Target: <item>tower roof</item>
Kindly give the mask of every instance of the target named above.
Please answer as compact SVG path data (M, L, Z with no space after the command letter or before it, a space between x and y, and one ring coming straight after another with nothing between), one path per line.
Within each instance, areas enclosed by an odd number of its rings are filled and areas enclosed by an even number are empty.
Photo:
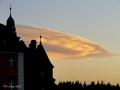
M42 63L43 67L48 67L53 68L54 67L51 63L45 50L42 44L42 40L41 42L42 36L40 36L40 43L37 48L38 52L39 60L40 58L40 63Z
M10 5L10 15L7 20L7 24L6 22L7 26L7 27L11 28L15 28L15 23L14 18L13 20L11 13L12 15L12 10L11 12L12 9Z

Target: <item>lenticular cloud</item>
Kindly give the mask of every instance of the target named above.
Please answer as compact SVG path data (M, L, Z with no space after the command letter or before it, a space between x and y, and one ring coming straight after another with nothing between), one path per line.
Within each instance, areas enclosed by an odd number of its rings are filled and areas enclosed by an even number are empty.
M39 36L42 35L43 39L42 37L42 42L47 52L49 57L52 59L79 59L87 57L99 57L108 56L112 54L109 52L101 46L100 45L95 43L96 42L89 41L88 39L75 35L68 34L54 30L39 28L24 26L17 26L17 30L18 36L20 36L22 40L24 40L26 44L29 44L32 39L38 40L37 41L39 44Z

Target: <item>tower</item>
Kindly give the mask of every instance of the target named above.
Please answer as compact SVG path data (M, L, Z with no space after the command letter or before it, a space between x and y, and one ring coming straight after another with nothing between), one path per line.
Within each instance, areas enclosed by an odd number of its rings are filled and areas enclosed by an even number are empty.
M6 25L0 24L0 90L49 90L53 89L54 85L53 71L53 67L54 67L51 63L43 46L41 41L42 37L40 35L40 42L38 46L36 40L31 40L31 42L28 47L25 45L24 41L20 40L20 36L19 38L16 33L15 22L11 14L11 5L10 7L10 15L7 20Z
M47 53L46 53L44 48L42 44L42 39L41 41L42 37L41 35L40 38L40 42L37 48L37 55L39 63L38 61L39 64L40 62L40 67L39 65L40 71L40 83L41 87L40 85L41 89L45 89L50 90L48 89L53 89L55 79L53 77L53 69L54 67L51 63L47 55Z
M25 52L24 68L25 72L24 75L25 73L25 80L24 78L25 86L25 90L38 90L36 89L43 90L53 90L54 84L53 71L53 67L54 67L51 63L48 57L42 44L41 39L42 38L40 35L40 42L38 46L36 46L36 40L32 40L29 46L30 47L26 49ZM29 64L28 62L29 59Z
M14 30L16 30L15 26L15 22L13 18L12 17L12 10L11 12L12 9L10 5L10 14L9 18L8 18L6 23L7 29L14 33L17 32Z
M10 15L8 19L7 20L7 21L6 25L0 24L0 90L17 90L19 89L17 88L22 88L18 90L22 90L23 90L22 86L23 76L23 70L22 66L24 65L22 65L23 59L23 50L21 45L21 41L18 39L20 39L16 34L15 23L13 17L12 19L11 10L11 6L10 9Z

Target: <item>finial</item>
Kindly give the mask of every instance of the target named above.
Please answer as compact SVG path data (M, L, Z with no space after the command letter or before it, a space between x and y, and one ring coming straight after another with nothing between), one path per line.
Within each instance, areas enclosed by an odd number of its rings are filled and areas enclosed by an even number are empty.
M40 45L42 41L42 36L40 34Z
M11 3L10 6L10 14L11 16L11 11L12 7L11 9Z

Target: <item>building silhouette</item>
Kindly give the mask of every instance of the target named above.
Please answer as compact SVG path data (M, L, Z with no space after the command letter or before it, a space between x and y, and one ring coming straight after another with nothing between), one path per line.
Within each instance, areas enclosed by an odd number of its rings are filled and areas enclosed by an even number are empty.
M55 79L53 77L53 66L50 61L42 44L41 39L42 38L40 35L40 42L38 46L36 40L31 40L31 42L27 48L26 43L25 45L24 41L20 40L20 37L18 37L16 31L15 22L11 14L11 6L10 8L10 15L7 20L6 25L2 24L0 24L0 90L51 90L53 89L55 84L54 83Z

